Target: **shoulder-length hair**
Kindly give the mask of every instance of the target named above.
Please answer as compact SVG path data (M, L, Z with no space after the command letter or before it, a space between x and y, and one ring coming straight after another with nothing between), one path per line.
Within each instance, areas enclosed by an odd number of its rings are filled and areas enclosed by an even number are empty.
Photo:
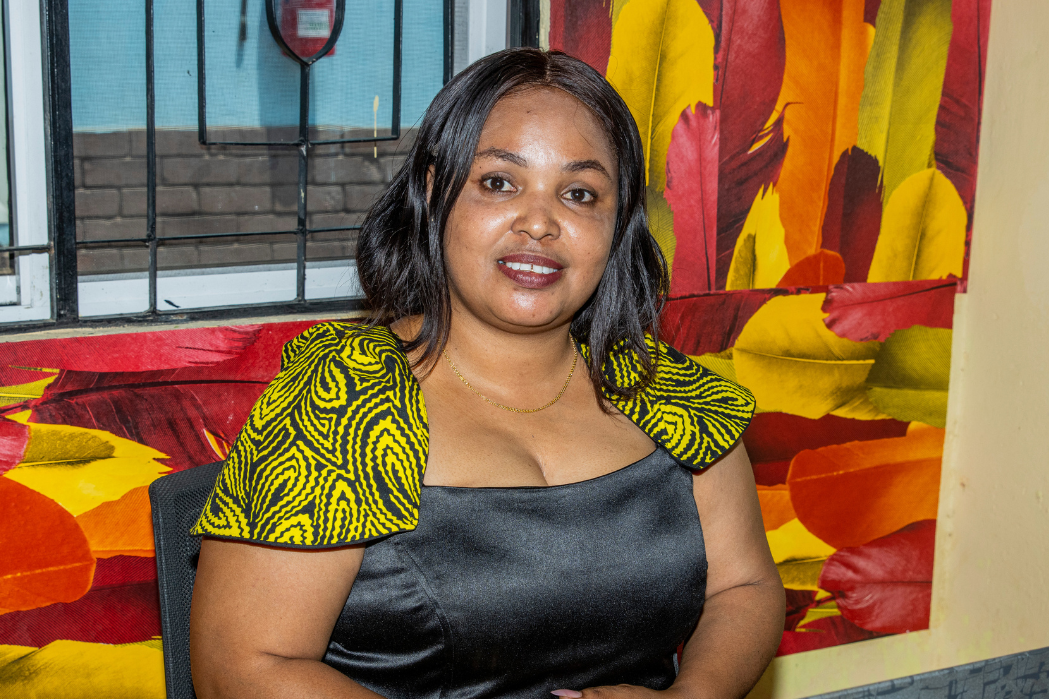
M614 235L607 265L595 292L575 314L569 332L591 349L590 379L599 398L633 397L654 378L658 356L646 341L646 332L656 340L652 346L658 348L659 316L669 285L668 265L649 230L645 210L646 173L641 139L629 108L606 80L585 63L560 52L516 47L487 56L458 74L437 94L427 110L403 166L366 216L358 239L357 270L372 313L370 325L387 325L407 316L422 315L420 333L404 347L409 352L421 350L417 363L427 367L445 349L450 327L450 298L443 251L445 227L451 210L468 179L483 126L496 103L511 92L531 88L557 88L574 97L589 108L603 128L618 158L618 200ZM632 351L640 361L641 379L631 386L618 386L605 375L604 364L612 349ZM427 198L427 177L432 167L431 195Z

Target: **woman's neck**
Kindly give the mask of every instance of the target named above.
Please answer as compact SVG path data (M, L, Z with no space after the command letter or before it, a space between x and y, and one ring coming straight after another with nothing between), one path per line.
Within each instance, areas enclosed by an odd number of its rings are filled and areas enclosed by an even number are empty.
M445 374L444 379L455 378L448 359L469 383L483 393L487 390L508 399L544 401L550 391L563 385L573 362L574 348L568 324L537 330L502 329L468 316L453 313L448 342L443 356L435 357L431 366L422 368L427 380L437 375ZM390 328L403 339L414 339L422 327L422 317L414 317L400 320ZM576 373L585 365L579 360Z

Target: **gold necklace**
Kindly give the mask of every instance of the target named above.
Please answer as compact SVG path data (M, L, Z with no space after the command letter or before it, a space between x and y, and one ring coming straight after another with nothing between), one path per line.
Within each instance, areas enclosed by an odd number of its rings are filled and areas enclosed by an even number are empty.
M515 408L501 404L490 399L476 390L460 372L452 361L446 350L443 351L443 355L453 371L456 375L468 389L488 403L498 408L515 413L533 413L541 411L555 404L563 395L567 389L574 374L578 358L578 351L573 341L573 360L571 368L567 378L557 395L550 401L541 407L530 409Z

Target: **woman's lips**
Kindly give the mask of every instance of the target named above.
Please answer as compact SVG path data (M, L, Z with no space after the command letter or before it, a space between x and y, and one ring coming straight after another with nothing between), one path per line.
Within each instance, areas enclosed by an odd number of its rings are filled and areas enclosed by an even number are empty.
M550 286L561 278L563 269L560 264L548 258L527 254L513 254L498 260L498 266L500 271L518 285L528 288L538 289Z

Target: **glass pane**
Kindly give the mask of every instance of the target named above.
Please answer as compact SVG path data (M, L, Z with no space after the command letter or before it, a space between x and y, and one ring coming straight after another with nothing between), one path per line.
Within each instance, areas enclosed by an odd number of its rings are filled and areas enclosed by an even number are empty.
M318 300L344 298L358 298L362 296L354 259L356 248L357 232L351 231L326 231L311 233L307 244L306 255L307 262L306 297L310 300Z
M94 317L146 312L148 308L148 248L143 244L118 246L110 245L78 248L78 308L80 317Z
M294 277L283 279L296 262L295 234L300 193L300 150L292 143L298 136L300 68L277 46L266 21L264 0L237 2L204 0L206 99L209 139L236 141L245 145L201 145L198 138L198 71L196 3L183 0L154 0L156 156L157 309L162 310L294 299ZM143 0L69 0L75 161L77 186L77 231L82 315L107 315L145 310L148 285L147 208L145 134L145 17ZM339 267L338 274L352 273L357 225L401 164L417 122L443 81L443 1L404 0L401 120L403 138L396 142L319 145L308 150L305 177L309 236L307 297L328 298L333 288L322 269ZM345 24L334 53L318 61L311 71L310 109L313 138L373 137L391 133L393 100L394 0L347 0ZM277 15L304 21L306 41L320 41L323 9L336 0L278 0ZM187 278L208 291L201 298L178 291ZM257 275L242 278L244 267L270 266L265 282ZM219 273L241 279L241 286L218 283ZM113 294L113 303L107 307L105 294Z
M238 141L295 141L298 137L299 105L299 68L296 62L282 53L272 36L266 18L264 0L248 0L244 3L213 0L205 0L206 102L209 140ZM195 31L196 3L173 0L156 0L160 22L162 4L164 15L177 16L186 29L172 34L164 48L158 44L157 55L172 64L171 76L181 78L188 70L192 78L192 93L174 101L166 126L176 127L197 126L197 64Z
M403 0L402 78L402 97L401 116L402 130L417 127L426 109L443 84L444 67L443 2L432 0Z
M78 247L78 279L79 313L85 317L141 312L148 308L148 254L144 242L117 242L146 238L145 80L145 3L122 1L102 4L85 0L69 0L74 162L76 185L76 235L78 243L91 242L101 244Z
M157 301L159 310L194 309L225 306L260 304L294 300L296 287L296 236L285 234L281 235L237 236L212 241L206 246L166 243L158 247Z
M312 229L355 227L360 225L368 209L385 189L404 160L405 138L398 141L381 141L373 144L367 143L342 144L337 146L321 146L314 149L310 157L307 195L308 227Z
M376 137L389 135L392 123L393 92L394 0L374 0L368 3L347 2L342 30L334 52L318 60L311 69L311 139Z

